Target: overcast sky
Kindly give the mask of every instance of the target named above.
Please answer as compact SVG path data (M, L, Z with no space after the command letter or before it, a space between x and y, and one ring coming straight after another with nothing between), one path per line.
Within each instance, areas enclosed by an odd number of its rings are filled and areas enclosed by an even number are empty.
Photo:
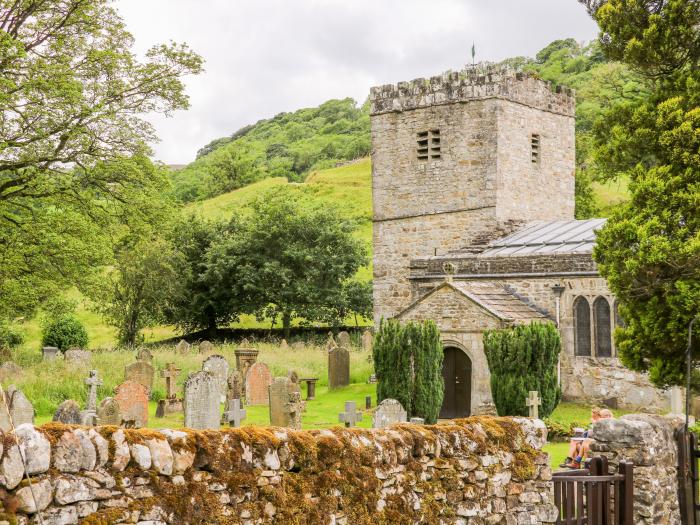
M470 52L472 41L476 44L477 60L497 61L507 57L522 55L534 56L537 51L555 39L572 37L580 41L594 39L598 29L577 0L247 0L116 0L116 5L136 39L137 50L142 51L154 44L173 40L187 43L206 60L205 71L201 76L185 79L192 107L169 118L153 118L161 140L155 147L157 158L167 163L186 163L194 159L197 150L213 139L230 134L242 126L281 112L317 105L328 99L352 97L361 102L366 98L371 86L438 74L449 69L459 69L471 60Z

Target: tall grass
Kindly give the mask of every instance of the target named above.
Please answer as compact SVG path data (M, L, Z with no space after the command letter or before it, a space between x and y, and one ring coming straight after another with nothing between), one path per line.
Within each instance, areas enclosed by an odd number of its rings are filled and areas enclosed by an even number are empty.
M14 384L21 389L34 405L38 417L50 416L59 404L67 399L74 399L84 406L87 395L87 388L84 383L90 369L97 370L104 383L98 390L98 400L112 395L114 388L124 380L124 367L135 361L135 352L123 350L98 350L94 352L90 364L81 365L72 363L68 364L61 360L43 362L39 350L25 350L16 352L12 359L23 367L22 376L6 380L4 386ZM320 346L310 346L297 350L289 348L283 350L279 346L265 343L251 345L260 351L258 361L267 363L273 376L286 376L290 370L295 370L300 377L319 377L318 386L327 386L327 351ZM197 353L197 347L193 346L190 354L177 354L173 345L151 348L155 375L151 397L154 401L165 396L165 384L159 373L172 361L182 370L177 380L178 387L182 390L186 379L189 374L199 370L207 355ZM365 383L373 370L368 353L355 349L350 352L351 383ZM222 355L228 360L231 371L235 368L235 346L228 344L216 347L215 353Z

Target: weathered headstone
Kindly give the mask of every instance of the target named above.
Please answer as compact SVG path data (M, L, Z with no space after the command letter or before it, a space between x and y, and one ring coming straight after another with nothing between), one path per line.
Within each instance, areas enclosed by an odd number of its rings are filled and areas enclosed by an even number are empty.
M281 350L285 350L289 348L288 341L287 343L286 339L282 339L280 344L280 348Z
M64 351L64 359L66 363L83 364L89 364L92 358L92 353L86 350L74 348Z
M368 396L365 397L365 408L367 409L371 409L372 405L372 397L368 395Z
M137 361L143 361L152 362L153 358L153 356L149 349L148 349L144 347L140 347L137 351L136 357Z
M269 387L269 400L270 422L272 426L288 427L297 429L301 429L301 413L303 409L299 387L288 378L282 377L277 377Z
M338 333L337 342L339 347L349 349L351 348L351 339L350 334L346 331L342 331Z
M330 352L332 349L337 347L338 346L336 342L332 333L333 332L329 332L328 335L327 339L324 345L325 349Z
M241 408L241 399L230 399L228 402L228 406L226 411L224 414L224 419L229 423L231 427L240 427L242 420L246 418L246 410Z
M176 367L174 363L168 363L165 369L160 372L161 377L165 378L166 388L166 398L159 400L156 412L156 417L163 417L167 414L178 413L183 411L182 400L177 398L176 379L182 369Z
M251 347L247 339L244 339L238 348L236 348L234 352L236 360L236 367L241 373L242 377L246 377L249 368L257 361L257 357L260 352L256 349Z
M99 425L105 425L120 426L122 422L122 417L119 404L113 397L107 397L101 401L97 409L97 420Z
M356 425L355 424L362 420L362 413L357 410L355 401L345 401L345 411L339 414L339 421L343 423L347 429Z
M129 427L139 428L146 427L148 422L148 392L145 386L141 383L134 381L127 380L115 388L115 400L117 401L122 418L122 422Z
M16 427L26 423L33 424L35 412L32 404L24 394L19 390L12 386L7 391L7 401L14 426Z
M140 383L146 388L149 395L152 389L154 376L154 368L148 361L137 361L125 367L125 371L124 375L125 381L134 381Z
M233 370L229 375L227 382L227 397L229 400L234 399L238 399L243 400L245 394L244 381L239 371Z
M421 425L425 424L425 419L420 417L411 417L409 421L412 424L416 424Z
M76 425L81 424L82 420L80 407L76 401L70 399L61 403L57 408L54 414L53 419L54 422L58 422L66 424L72 424Z
M221 403L226 400L227 388L227 383L229 372L229 364L223 355L211 355L202 363L202 370L209 372L216 378L219 389Z
M368 384L372 384L377 383L377 381L376 374L371 374L368 379L367 382Z
M42 348L42 352L44 361L51 361L56 359L60 350L56 347L50 346L46 346Z
M384 399L378 406L373 415L373 428L384 428L394 423L407 421L407 413L398 400L392 399Z
M220 395L219 386L217 380L211 373L204 371L200 371L190 375L185 384L184 406L185 420L185 427L195 429L218 429L220 426L221 415L220 410Z
M88 392L86 409L81 412L81 416L82 424L91 426L97 424L97 388L103 384L103 381L99 378L97 370L91 370L88 378L85 379L85 383L88 387Z
M528 408L530 418L538 419L538 415L539 407L542 403L539 397L538 391L529 391L527 400L526 401L526 405Z
M245 385L246 399L246 403L250 405L265 405L268 401L268 388L272 381L270 370L265 363L260 362L256 362L247 370Z
M361 341L363 351L372 351L373 345L373 336L370 330L365 330L363 333Z
M186 341L183 338L176 346L176 352L180 354L186 354L190 352L191 345Z
M214 346L210 341L206 340L199 343L199 352L203 354L206 354L214 351L215 347Z
M330 389L346 386L349 384L349 352L346 348L338 347L331 350L328 354L328 384Z

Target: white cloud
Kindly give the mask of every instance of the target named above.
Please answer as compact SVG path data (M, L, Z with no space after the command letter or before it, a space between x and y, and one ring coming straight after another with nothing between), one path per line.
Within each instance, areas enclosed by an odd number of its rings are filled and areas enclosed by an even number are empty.
M157 116L152 119L162 140L155 148L158 158L169 163L184 163L193 159L198 148L245 125L281 112L319 104L328 99L350 96L359 101L365 100L371 86L433 75L448 69L458 69L471 60L470 53L472 42L476 43L477 59L494 61L517 55L533 55L552 40L571 37L581 41L595 38L597 27L576 0L338 0L197 0L116 0L115 4L136 39L138 50L144 50L154 44L171 40L186 42L206 59L206 73L186 80L191 101L190 111L176 113L171 119Z

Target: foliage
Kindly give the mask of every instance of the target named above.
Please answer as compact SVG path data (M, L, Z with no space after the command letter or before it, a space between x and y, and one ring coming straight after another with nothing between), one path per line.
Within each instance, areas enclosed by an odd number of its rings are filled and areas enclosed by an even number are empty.
M539 412L540 418L548 417L556 407L561 396L557 378L557 366L561 345L559 333L554 325L547 323L533 323L512 328L485 331L484 336L484 348L491 374L491 391L499 416L528 416L526 401L529 391L538 391L542 402Z
M5 349L12 349L19 346L24 343L24 334L15 326L13 326L6 322L0 319L0 350Z
M83 325L78 319L71 315L67 315L57 319L45 328L42 339L42 346L52 346L56 347L63 352L72 347L87 348L89 341L87 331Z
M39 303L69 286L79 284L110 257L109 234L117 222L126 224L149 209L141 204L164 179L148 160L146 143L154 139L153 128L141 115L151 112L167 112L188 107L181 76L201 71L202 60L185 46L174 44L155 46L140 60L132 51L133 39L108 0L73 0L69 2L0 1L0 173L0 318L31 315Z
M700 122L700 3L690 0L670 0L662 2L635 0L612 0L591 4L591 11L601 28L601 45L610 58L621 59L641 75L651 91L645 99L619 102L595 126L595 160L599 171L611 178L628 177L631 201L617 210L599 234L594 256L616 297L626 325L616 330L616 343L623 363L634 370L648 371L653 382L661 387L684 383L684 359L689 321L698 313L700 304ZM700 352L700 336L695 332L693 352L696 357Z
M184 202L194 201L216 196L268 177L284 177L289 180L299 182L311 171L334 166L342 162L364 157L370 153L369 118L368 106L357 107L355 100L349 99L330 100L315 108L302 109L292 113L282 113L269 120L262 120L254 125L243 128L228 138L218 139L201 149L195 162L172 175L175 195Z
M432 320L421 323L410 322L402 326L399 320L382 320L374 340L373 349L374 365L378 383L377 388L377 402L390 398L398 400L410 416L423 417L429 424L436 423L442 403L444 394L444 384L442 376L443 347L438 328Z
M342 283L340 289L337 294L331 296L316 318L332 326L342 326L348 317L353 317L356 326L359 326L359 319L363 319L368 320L372 318L373 310L373 299L372 294L373 290L371 281L361 281L354 278Z

